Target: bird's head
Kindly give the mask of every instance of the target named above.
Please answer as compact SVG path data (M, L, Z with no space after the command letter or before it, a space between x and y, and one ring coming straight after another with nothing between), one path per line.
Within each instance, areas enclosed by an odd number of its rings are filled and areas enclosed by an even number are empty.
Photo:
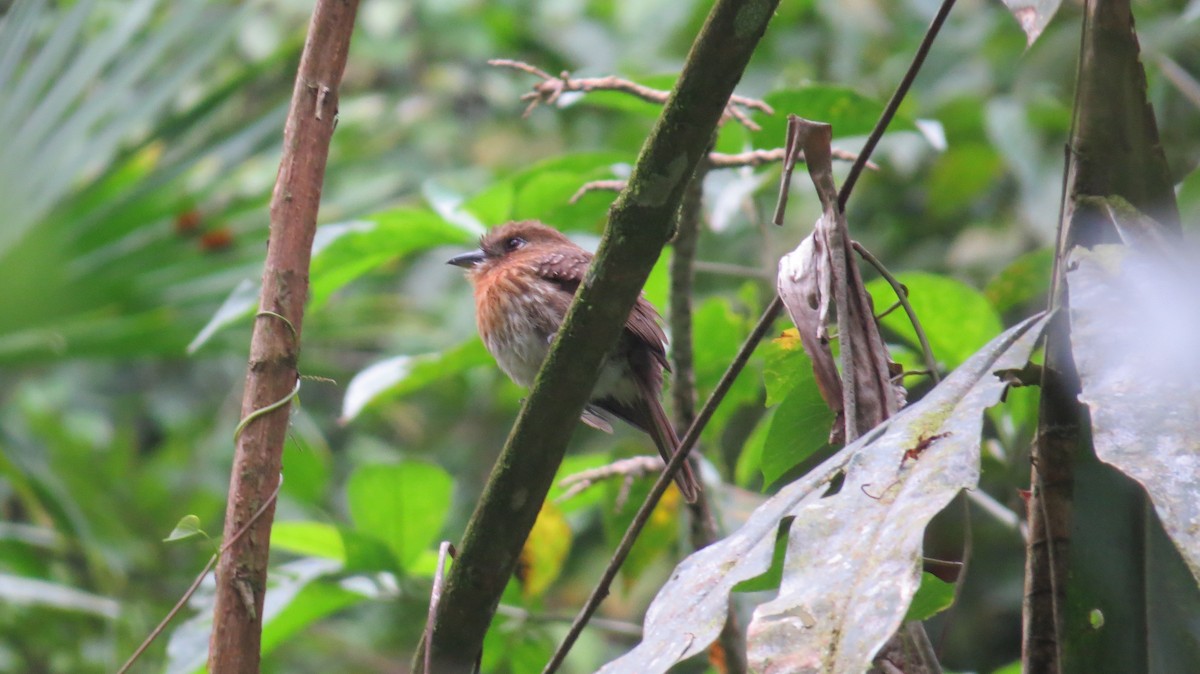
M508 223L491 229L481 237L478 249L458 255L448 260L447 264L463 267L473 272L483 272L506 260L550 250L561 245L575 246L570 240L557 230L536 221L518 221Z

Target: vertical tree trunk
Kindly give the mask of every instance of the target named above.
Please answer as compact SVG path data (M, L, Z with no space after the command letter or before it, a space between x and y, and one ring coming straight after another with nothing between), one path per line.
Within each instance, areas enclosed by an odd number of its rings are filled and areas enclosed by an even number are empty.
M358 0L318 0L312 17L295 84L285 131L279 172L270 207L270 234L257 319L252 339L242 406L243 419L290 397L300 380L297 368L304 303L307 298L310 256L330 139L336 123L338 90L346 61ZM250 527L222 554L217 569L217 596L208 663L209 672L247 674L259 671L262 622L274 496L280 479L282 448L288 426L290 403L251 420L237 439L224 528L224 540L231 540L245 525Z
M1023 632L1023 665L1027 674L1046 674L1067 671L1097 671L1065 666L1066 634L1079 633L1088 616L1075 611L1067 616L1068 582L1079 580L1069 571L1080 559L1071 559L1071 544L1077 467L1085 463L1100 472L1114 472L1095 460L1088 433L1086 411L1078 401L1079 381L1071 354L1065 269L1067 256L1074 247L1118 240L1105 218L1080 205L1080 197L1118 195L1172 230L1179 230L1179 216L1153 113L1146 98L1146 86L1129 0L1088 0L1084 16L1072 131L1069 144L1050 306L1060 311L1048 331L1037 439L1033 448ZM1145 512L1145 495L1138 489L1113 489L1110 497L1124 502L1117 507L1133 512ZM1144 636L1131 631L1106 641L1113 647ZM1109 548L1109 553L1134 562L1139 550ZM1088 532L1104 532L1105 527L1090 526ZM1078 517L1096 517L1098 513L1079 513ZM1138 575L1131 566L1129 580Z

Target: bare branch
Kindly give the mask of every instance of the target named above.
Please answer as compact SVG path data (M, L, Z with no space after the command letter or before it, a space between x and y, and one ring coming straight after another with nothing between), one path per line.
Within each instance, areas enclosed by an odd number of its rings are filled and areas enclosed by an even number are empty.
M754 167L782 161L786 154L786 148L777 148L769 150L756 150L733 154L720 153L714 152L709 154L708 163L711 168L730 168L746 166ZM844 150L832 149L832 156L833 160L854 162L858 159L858 155ZM879 166L867 160L865 167L874 170L878 170ZM805 162L804 155L801 151L797 157L797 162Z
M555 500L560 503L570 499L604 480L619 478L627 482L648 475L656 475L664 469L664 463L660 456L636 456L618 460L606 465L586 470L564 477L558 484L567 490Z
M622 180L598 180L586 183L579 188L569 200L569 204L574 204L586 194L593 191L606 191L619 192L624 189L626 185L626 181Z
M490 59L488 65L510 68L536 76L543 81L533 86L531 91L521 96L521 100L530 102L522 115L527 116L540 104L554 105L565 92L613 91L622 92L651 103L662 105L666 103L670 92L651 88L616 76L609 76L590 78L571 78L569 72L563 71L557 78L536 67L521 61L506 59ZM721 118L721 124L732 119L754 132L762 129L746 114L745 110L757 110L767 114L773 114L773 109L763 101L736 95L732 95Z

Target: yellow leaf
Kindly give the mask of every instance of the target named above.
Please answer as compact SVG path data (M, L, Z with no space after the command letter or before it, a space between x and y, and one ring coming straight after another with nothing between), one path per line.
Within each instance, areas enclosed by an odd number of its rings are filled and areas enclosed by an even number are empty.
M543 505L520 555L516 575L521 586L524 598L528 600L543 594L559 575L571 545L571 532L568 524L562 513L553 502L547 501Z

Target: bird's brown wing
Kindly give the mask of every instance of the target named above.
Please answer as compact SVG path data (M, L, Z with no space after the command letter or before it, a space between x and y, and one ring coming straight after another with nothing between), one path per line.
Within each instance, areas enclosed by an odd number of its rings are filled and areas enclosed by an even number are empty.
M592 254L582 250L574 250L554 253L542 256L537 262L536 269L538 275L553 282L566 292L566 302L573 298L593 258ZM666 355L666 336L661 324L660 316L653 306L643 297L639 297L625 323L625 331L648 349L662 368L669 371L669 365Z

